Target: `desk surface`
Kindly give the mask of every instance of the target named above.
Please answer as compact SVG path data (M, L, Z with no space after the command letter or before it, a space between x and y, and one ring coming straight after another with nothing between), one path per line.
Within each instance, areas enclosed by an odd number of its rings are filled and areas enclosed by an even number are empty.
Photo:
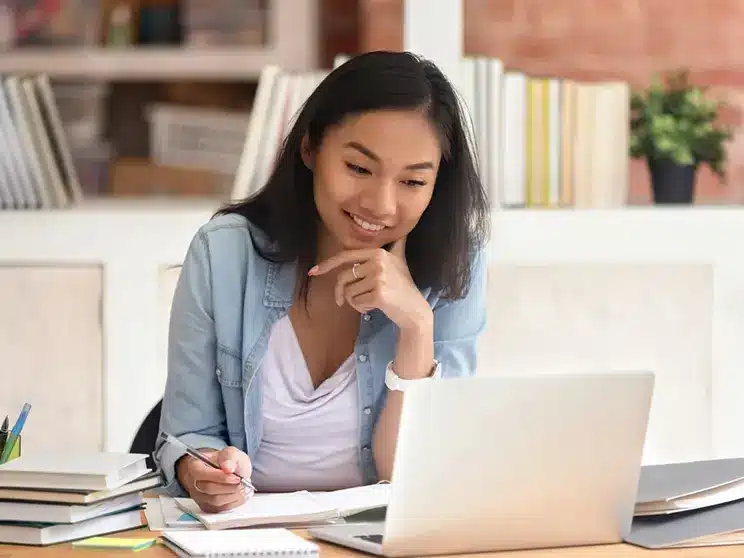
M744 545L661 550L649 550L625 544L579 547L560 549L551 549L459 555L458 558L480 558L489 557L520 558L529 556L529 558L711 558L744 558ZM43 547L21 547L0 544L0 558L79 558L88 555L94 558L102 555L101 551L80 549L73 549L69 543ZM320 558L340 558L368 556L370 555L317 541L321 549ZM156 545L148 549L136 553L116 551L112 551L111 555L124 556L131 555L144 558L172 558L176 555L162 545ZM150 532L146 527L113 535L117 537L139 537L158 536L158 532ZM297 534L306 535L302 530Z

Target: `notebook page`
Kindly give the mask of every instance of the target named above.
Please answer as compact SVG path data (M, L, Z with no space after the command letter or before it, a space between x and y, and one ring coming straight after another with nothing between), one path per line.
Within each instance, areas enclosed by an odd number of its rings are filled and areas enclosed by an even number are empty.
M389 501L391 489L390 483L384 483L351 488L326 492L315 492L311 494L321 506L336 509L343 515L350 515L364 511L379 508L386 507Z
M318 546L314 543L299 536L285 529L274 528L266 529L213 531L163 531L163 537L180 547L192 556L208 555L215 556L223 555L242 556L279 555L283 554L300 555L312 555L318 553Z
M339 512L334 508L315 500L311 494L305 491L301 492L271 494L267 493L254 494L245 504L232 509L217 513L204 513L193 500L177 498L176 502L182 509L196 517L210 528L215 528L233 526L246 526L271 523L290 523L300 521L320 520L337 517Z

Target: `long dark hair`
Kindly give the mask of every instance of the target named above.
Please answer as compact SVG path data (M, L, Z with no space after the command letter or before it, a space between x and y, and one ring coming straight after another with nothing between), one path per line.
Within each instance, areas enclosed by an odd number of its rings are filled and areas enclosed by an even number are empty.
M382 109L423 110L439 134L442 156L431 200L406 242L406 257L413 279L419 288L429 287L448 299L465 296L469 285L471 256L487 239L489 226L489 208L486 194L479 175L464 114L455 91L442 73L434 64L408 52L375 51L355 56L332 71L308 98L280 148L274 168L265 186L250 198L221 208L216 214L238 213L262 230L277 248L271 252L261 252L262 256L272 261L287 262L297 261L302 279L301 294L306 294L307 278L306 271L316 263L319 216L314 202L312 173L303 162L301 154L303 138L307 135L310 150L317 149L329 127L339 124L349 115Z

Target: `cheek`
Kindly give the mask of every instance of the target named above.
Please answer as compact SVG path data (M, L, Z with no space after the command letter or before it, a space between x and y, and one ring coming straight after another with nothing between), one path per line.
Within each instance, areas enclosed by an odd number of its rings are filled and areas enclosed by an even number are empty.
M341 203L353 194L353 183L348 174L340 170L329 165L323 165L316 173L314 182L315 194L317 201L322 200L327 203Z
M410 195L399 205L399 212L402 225L410 230L415 227L429 203L431 199L431 191L424 192L422 191L412 191Z

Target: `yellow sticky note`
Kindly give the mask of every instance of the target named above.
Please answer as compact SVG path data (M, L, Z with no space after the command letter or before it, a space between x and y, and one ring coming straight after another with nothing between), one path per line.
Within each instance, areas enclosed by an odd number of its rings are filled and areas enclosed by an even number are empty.
M93 537L79 541L73 542L73 547L86 548L109 549L121 549L137 551L150 547L155 543L156 538L126 538L104 537Z

